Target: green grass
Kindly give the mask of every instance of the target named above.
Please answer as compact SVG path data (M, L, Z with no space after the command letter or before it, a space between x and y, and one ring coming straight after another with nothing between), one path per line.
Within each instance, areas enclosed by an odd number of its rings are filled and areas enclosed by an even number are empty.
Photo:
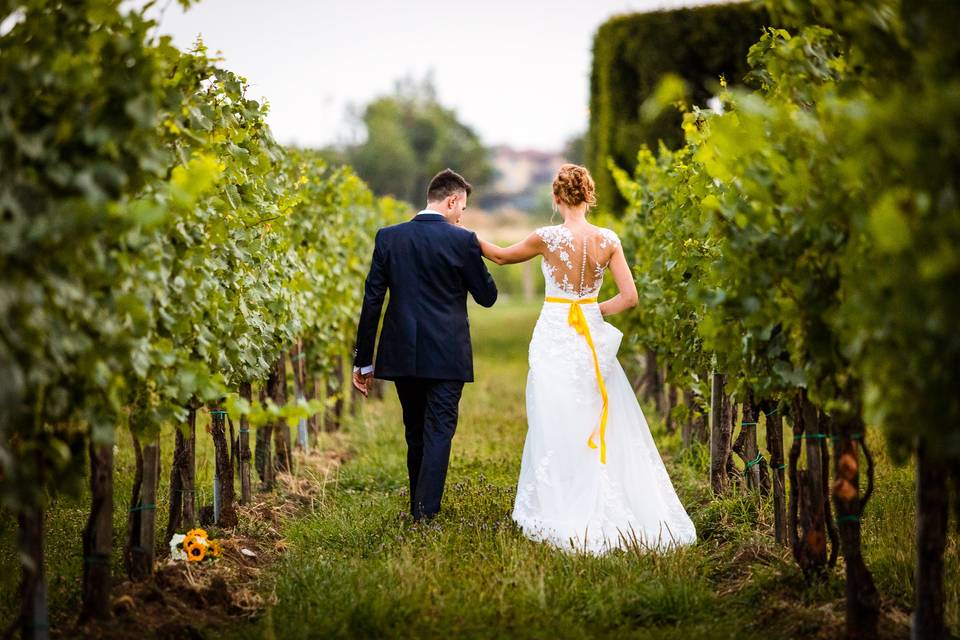
M405 449L395 393L389 386L386 400L366 402L342 434L355 454L330 482L315 511L285 522L283 533L290 548L281 561L263 573L261 588L276 594L278 603L255 622L239 621L230 629L210 630L209 636L239 638L392 637L456 637L582 638L605 637L708 639L770 634L782 638L830 636L843 620L843 561L823 584L806 585L788 552L772 542L772 505L747 493L713 499L707 483L708 453L701 445L683 451L677 434L667 435L648 409L655 437L678 492L697 526L699 544L667 554L620 552L601 558L566 554L526 539L510 520L525 430L524 397L527 346L539 306L504 301L491 310L472 308L477 381L466 386L441 515L429 525L412 527L404 516L407 506ZM880 432L869 431L877 466L877 489L863 522L863 550L884 600L887 638L903 634L913 593L914 503L912 467L895 468L886 456ZM86 489L77 499L61 498L53 502L46 522L52 620L55 626L71 622L79 605L80 537L89 501ZM5 622L15 614L18 569L14 543L16 523L5 515L0 520L0 611ZM120 552L133 469L131 447L123 436L117 457L114 573L122 575ZM946 559L948 621L957 630L960 594L958 536L951 534ZM198 483L209 493L213 445L198 424ZM168 463L174 437L168 431L162 442L164 479L158 498L158 530L165 524Z

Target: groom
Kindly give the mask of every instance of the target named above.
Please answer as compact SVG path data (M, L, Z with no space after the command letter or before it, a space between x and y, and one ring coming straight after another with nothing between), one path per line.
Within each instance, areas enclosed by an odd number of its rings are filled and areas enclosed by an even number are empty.
M496 302L497 288L483 261L477 235L458 225L473 187L457 173L447 168L432 179L427 190L427 207L410 221L378 230L357 332L353 378L353 385L366 396L373 378L394 380L402 409L406 441L412 517L417 521L439 513L454 432L457 425L459 403L464 383L473 381L472 352L466 304L468 291L481 306L490 307ZM386 291L391 292L375 362L372 355Z

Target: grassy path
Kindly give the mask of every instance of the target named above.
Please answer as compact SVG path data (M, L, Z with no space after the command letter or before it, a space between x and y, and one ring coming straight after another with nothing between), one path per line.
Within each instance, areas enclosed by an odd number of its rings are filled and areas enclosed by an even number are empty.
M478 382L466 387L441 516L427 527L413 528L400 517L407 505L405 451L397 401L391 386L385 402L369 404L345 433L357 456L343 468L314 513L290 523L285 533L291 550L275 570L272 585L280 602L253 627L235 631L239 638L378 637L546 637L723 638L775 631L778 637L833 637L842 622L842 578L839 570L823 585L805 588L789 554L772 543L770 504L758 510L750 495L711 500L706 482L706 448L681 452L676 438L654 433L681 498L695 520L701 540L696 546L663 556L620 553L602 559L563 554L525 539L509 520L525 430L523 399L526 370L526 348L538 308L503 303L492 310L472 310ZM903 637L909 599L910 535L896 551L872 541L870 527L865 533L865 548L882 566L873 570L888 601L884 619L892 637ZM897 482L881 489L873 518L889 517L890 536L912 530L907 503L912 497L908 469L888 469L881 476Z

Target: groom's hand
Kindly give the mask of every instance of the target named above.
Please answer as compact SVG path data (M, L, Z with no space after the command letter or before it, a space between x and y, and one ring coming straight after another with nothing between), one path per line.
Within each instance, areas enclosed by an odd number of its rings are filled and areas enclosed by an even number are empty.
M361 374L359 370L353 372L352 378L353 386L366 397L368 396L370 385L373 378L373 372L365 374Z

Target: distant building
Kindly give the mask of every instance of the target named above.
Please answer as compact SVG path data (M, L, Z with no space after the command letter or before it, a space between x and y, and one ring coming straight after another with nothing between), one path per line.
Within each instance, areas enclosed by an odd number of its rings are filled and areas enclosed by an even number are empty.
M530 149L520 150L505 146L498 146L491 150L494 175L491 185L485 189L480 199L481 206L486 209L514 208L529 212L542 213L549 208L549 188L559 167L565 160L562 152L550 152Z

